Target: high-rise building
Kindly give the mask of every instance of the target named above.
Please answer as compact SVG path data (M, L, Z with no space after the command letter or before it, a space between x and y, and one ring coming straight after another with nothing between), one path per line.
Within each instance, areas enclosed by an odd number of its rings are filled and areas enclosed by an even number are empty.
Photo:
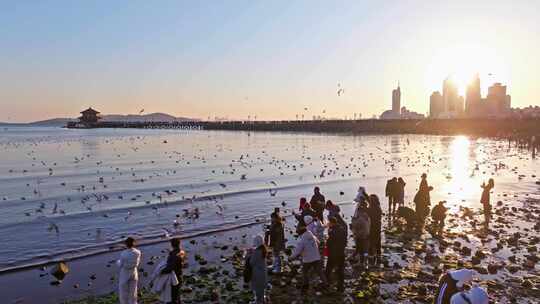
M477 116L482 115L481 104L481 92L480 79L478 74L476 74L475 77L469 85L467 86L465 103L466 101L465 110L467 116Z
M392 111L395 115L399 116L401 113L401 102L400 104L401 93L399 84L398 82L398 87L392 91Z
M488 88L488 94L485 101L487 113L492 116L503 116L507 115L510 111L511 107L511 96L506 94L506 86L504 86L500 83L495 83L494 85Z
M430 99L430 117L433 118L439 118L440 114L445 111L444 110L443 98L439 91L436 91L431 94Z
M443 83L443 97L444 111L450 113L460 112L459 111L459 105L458 107L459 99L458 89L453 80L449 78L446 78Z

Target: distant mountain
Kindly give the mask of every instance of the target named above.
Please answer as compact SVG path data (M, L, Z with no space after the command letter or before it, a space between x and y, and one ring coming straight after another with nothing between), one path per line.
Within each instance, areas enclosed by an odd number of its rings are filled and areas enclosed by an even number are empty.
M102 115L102 121L110 121L133 122L166 122L187 121L197 121L198 119L187 118L183 117L176 117L168 114L162 113L149 113L151 114L139 115Z
M75 121L76 121L76 119L70 118L56 118L52 119L33 122L24 125L31 126L54 127L60 127L65 126L68 122Z
M200 119L196 119L181 117L176 117L168 114L162 113L149 113L151 114L139 115L102 115L102 121L134 122L167 122L190 121L197 121ZM30 126L55 127L61 127L65 126L69 122L78 120L74 118L55 118L53 119L33 122L24 124L24 123L0 123L0 125L4 124L7 125Z

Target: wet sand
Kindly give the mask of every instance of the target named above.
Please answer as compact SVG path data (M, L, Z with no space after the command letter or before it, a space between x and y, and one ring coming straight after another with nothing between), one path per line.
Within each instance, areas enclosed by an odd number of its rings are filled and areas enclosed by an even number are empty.
M540 200L527 195L503 193L495 197L494 216L491 226L486 230L483 224L483 216L478 210L464 209L448 216L446 231L441 239L426 231L421 235L403 232L397 224L390 228L385 218L384 229L383 250L384 260L382 266L363 271L352 266L351 257L347 259L345 293L317 294L312 288L312 295L302 298L296 285L301 281L298 262L287 262L282 275L272 277L272 288L269 295L273 303L400 303L427 303L431 301L440 274L447 269L472 268L478 272L474 283L487 288L493 303L533 303L540 295L540 268L538 264L540 221ZM185 273L184 298L187 302L212 302L217 296L222 302L244 303L250 296L249 290L242 287L241 266L243 249L248 247L253 236L263 232L263 224L184 240L183 245L188 254L189 259ZM48 273L49 269L34 269L0 276L0 283L3 299L9 299L8 303L38 303L60 303L64 300L108 293L115 290L117 270L113 262L120 252L109 253L69 262L71 271L59 286L50 286L53 279L50 275L40 276ZM163 243L140 247L143 254L141 287L147 284L146 273L151 272L159 259L165 258L168 245ZM286 234L290 245L294 245L295 239L292 230L296 220L288 216ZM342 207L345 214L351 214L353 205L345 203ZM25 286L23 291L6 286Z

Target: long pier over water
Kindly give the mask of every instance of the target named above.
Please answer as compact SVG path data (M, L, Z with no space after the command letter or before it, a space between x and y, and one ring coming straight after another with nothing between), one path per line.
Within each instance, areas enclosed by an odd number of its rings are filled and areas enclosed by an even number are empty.
M301 132L354 133L373 134L425 134L458 135L456 134L483 136L509 136L513 135L524 136L540 135L540 118L530 118L528 119L440 119L408 120L378 120L374 119L360 120L315 120L293 121L198 121L172 122L99 122L89 125L82 125L78 123L71 123L66 126L69 128L158 128L200 130L262 131Z

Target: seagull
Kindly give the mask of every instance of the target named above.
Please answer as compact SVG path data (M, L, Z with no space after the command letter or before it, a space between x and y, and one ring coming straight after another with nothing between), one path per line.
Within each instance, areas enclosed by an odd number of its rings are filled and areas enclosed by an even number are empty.
M139 115L143 113L143 112L146 110L142 109L139 111Z

